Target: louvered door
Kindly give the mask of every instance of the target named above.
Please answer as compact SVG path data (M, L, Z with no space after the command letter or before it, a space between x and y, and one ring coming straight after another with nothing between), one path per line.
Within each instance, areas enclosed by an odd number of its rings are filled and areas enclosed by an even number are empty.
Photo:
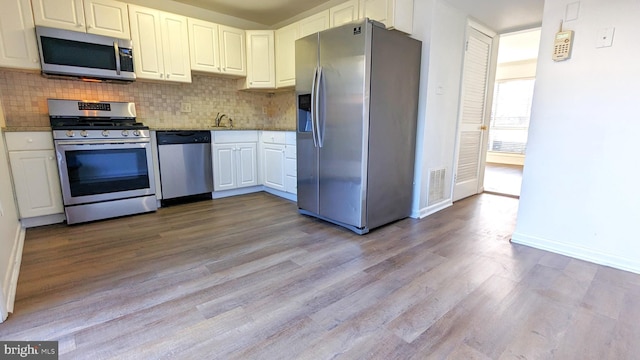
M487 111L487 91L492 39L488 36L470 27L465 54L463 76L461 110L460 114L458 140L457 159L453 197L454 201L479 193L482 189L481 177L484 172L482 157L488 120Z

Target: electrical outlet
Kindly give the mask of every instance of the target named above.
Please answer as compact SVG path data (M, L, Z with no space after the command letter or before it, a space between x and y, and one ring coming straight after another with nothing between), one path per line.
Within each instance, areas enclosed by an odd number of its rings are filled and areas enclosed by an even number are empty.
M267 113L267 106L263 106L262 109L263 116L264 115L268 114Z
M188 113L192 111L191 104L192 103L184 102L182 103L181 104L181 112L183 112Z

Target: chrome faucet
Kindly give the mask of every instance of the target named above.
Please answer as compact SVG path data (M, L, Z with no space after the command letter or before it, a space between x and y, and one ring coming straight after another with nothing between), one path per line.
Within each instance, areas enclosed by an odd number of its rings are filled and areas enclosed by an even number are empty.
M216 126L216 127L220 127L220 124L222 120L225 116L228 116L225 114L219 115L219 112L218 115L217 115L215 120Z

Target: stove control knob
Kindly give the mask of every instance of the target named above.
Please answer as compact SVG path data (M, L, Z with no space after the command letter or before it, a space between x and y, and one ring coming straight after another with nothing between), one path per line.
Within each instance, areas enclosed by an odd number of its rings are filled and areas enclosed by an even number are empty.
M70 130L67 130L66 132L66 136L69 137L74 137L75 135L74 131Z
M127 130L123 130L122 132L122 136L126 137L129 136L129 131Z
M134 136L140 136L141 134L139 130L134 130L133 132Z
M102 132L102 136L104 137L108 137L109 135L109 130L103 130Z
M82 137L86 137L88 136L88 132L86 130L82 130L80 133L80 134Z

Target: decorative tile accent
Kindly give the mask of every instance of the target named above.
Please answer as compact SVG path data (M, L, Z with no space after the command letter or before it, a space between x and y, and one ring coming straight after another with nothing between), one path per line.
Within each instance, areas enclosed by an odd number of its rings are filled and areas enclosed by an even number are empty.
M0 98L2 102L7 127L32 128L49 126L47 98L82 100L129 101L136 103L137 119L153 129L204 129L212 127L218 111L233 119L234 128L295 130L295 96L293 90L273 94L243 91L237 91L237 80L233 79L199 74L193 74L191 84L150 82L140 80L130 84L93 83L80 81L44 78L39 73L0 69ZM192 111L188 113L181 112L181 103L190 103ZM221 125L228 125L226 117Z

